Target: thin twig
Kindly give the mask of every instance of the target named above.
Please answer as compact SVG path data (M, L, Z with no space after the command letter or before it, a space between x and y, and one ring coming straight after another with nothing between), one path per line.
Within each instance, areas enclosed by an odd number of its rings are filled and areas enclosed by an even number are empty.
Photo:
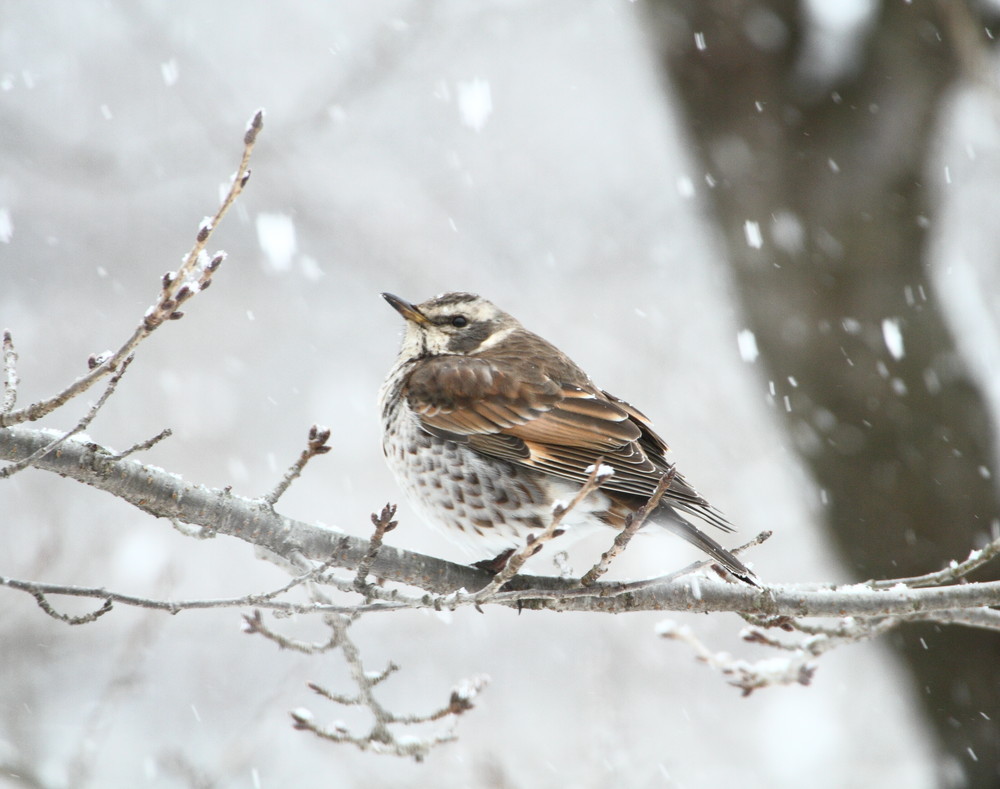
M672 582L678 579L696 572L706 567L713 565L715 560L709 559L698 560L676 571L652 578L628 582L622 582L613 586L613 591L609 590L608 595L616 595L632 593L644 589L663 584ZM773 535L773 531L767 530L759 533L752 539L742 545L731 550L732 553L737 555L751 548L761 545Z
M133 333L117 351L93 358L90 371L52 397L8 413L0 413L0 428L38 419L50 413L89 389L95 382L117 369L144 339L166 321L180 319L184 314L177 309L187 300L211 284L211 277L224 259L223 253L210 258L205 252L205 247L213 232L247 183L250 174L248 163L258 134L262 128L263 111L259 109L250 122L244 137L244 148L240 164L229 190L215 215L202 221L197 232L195 243L177 272L168 272L161 280L161 291L156 303L148 309Z
M294 726L297 730L308 731L321 738L332 742L351 744L363 751L413 758L416 762L421 762L433 747L453 741L457 738L453 731L447 730L435 733L427 737L408 737L404 739L394 739L389 742L381 742L373 739L369 736L362 737L352 736L347 728L340 724L334 724L333 729L321 727L313 721L312 713L305 708L291 712Z
M114 392L118 384L134 357L130 355L123 360L120 367L110 379L102 395L83 418L74 427L24 459L9 465L0 470L0 479L8 478L31 465L58 447L71 437L84 431L89 425Z
M111 598L106 598L104 602L100 608L87 614L79 616L70 616L56 611L51 605L44 594L38 591L32 591L31 593L40 608L51 617L70 625L78 625L91 623L112 610L113 604Z
M328 614L323 618L331 630L330 645L338 648L343 656L358 692L354 695L335 694L314 683L309 684L315 692L343 704L367 709L373 717L372 729L365 736L355 736L342 727L333 733L313 726L311 713L299 711L291 714L296 728L312 731L319 736L343 742L349 742L364 750L371 748L384 752L410 756L420 762L430 749L441 742L453 739L452 732L443 732L430 737L413 737L398 738L390 726L428 720L427 716L397 716L389 710L375 697L374 689L398 668L392 663L383 671L375 673L365 670L360 651L348 633L349 626L361 615L355 610L345 614ZM379 517L373 517L377 533L383 534L394 526L392 515L394 508L387 506ZM329 598L314 583L308 589L314 601L329 604ZM308 559L296 553L292 558L292 563L301 566L308 565ZM368 555L373 562L378 550L369 545ZM364 585L364 577L359 580Z
M386 533L396 528L398 524L393 518L396 512L396 505L387 503L378 515L372 513L371 518L375 529L370 541L369 548L358 566L354 582L354 586L356 590L367 595L371 587L367 582L367 578L382 546L384 537Z
M252 614L243 616L244 622L244 633L261 635L267 639L277 644L280 648L307 654L319 654L333 650L340 646L338 633L334 632L327 642L307 642L287 637L272 630L264 624L262 615L260 610L255 610Z
M307 447L302 452L296 462L291 466L277 486L268 494L262 497L262 501L268 506L273 508L277 501L285 492L294 480L298 478L306 465L313 457L329 452L331 448L327 443L331 434L330 429L319 425L313 425L310 429L308 436Z
M591 586L608 570L612 561L625 549L632 538L644 524L649 514L655 510L676 476L676 470L674 465L670 465L668 469L661 477L653 494L645 504L627 516L624 528L616 536L611 547L603 553L600 560L586 573L581 577L581 586Z
M753 592L716 583L702 586L701 599L693 598L683 585L665 585L663 593L651 588L635 594L651 599L631 599L630 595L615 594L619 584L598 584L587 593L579 587L556 589L529 588L499 592L486 602L513 607L615 613L644 610L731 611L762 627L782 626L785 622L806 634L839 636L846 634L837 626L804 625L797 617L838 616L849 610L858 622L878 621L889 615L900 621L932 621L1000 631L1000 611L986 606L1000 604L1000 583L972 583L941 589L909 590L906 601L880 598L898 598L895 592L853 589L845 594L830 590L802 591L794 586L776 593L770 601L755 603L746 600ZM284 614L340 614L353 617L365 614L421 609L439 610L477 604L470 594L456 600L455 595L397 596L397 590L379 589L378 603L311 603L272 599L282 590L233 598L173 601L152 599L110 591L102 587L82 587L21 580L0 576L0 585L31 594L60 595L105 600L118 604L176 613L191 610L258 607ZM353 592L353 582L344 581L340 591Z
M109 459L114 460L122 460L137 452L150 450L156 444L172 435L172 429L166 428L156 435L142 442L136 444L124 451L111 455Z
M362 736L352 734L346 726L337 723L332 729L317 726L309 710L301 709L291 712L295 728L309 731L322 738L336 742L353 744L360 749L411 757L419 761L435 746L454 739L453 730L447 729L422 737L409 735L402 737L397 736L393 727L419 725L438 721L450 716L454 718L473 708L473 700L489 682L489 676L481 675L462 682L452 688L447 704L430 713L402 715L391 712L374 697L373 689L398 670L398 666L390 662L383 672L373 673L365 670L357 647L346 633L350 623L345 617L337 617L331 623L358 691L357 695L335 693L316 683L308 683L309 688L318 695L342 706L366 708L373 716L372 729Z
M816 670L813 655L803 649L796 649L785 659L769 658L755 663L733 657L725 652L713 652L694 632L691 628L668 620L657 625L657 634L662 637L684 643L694 651L697 660L718 671L728 679L729 684L741 689L743 696L748 696L755 690L769 686L794 684L809 685Z
M949 565L941 570L918 576L901 579L881 580L872 580L867 583L873 588L882 589L901 584L913 588L936 586L957 582L967 575L1000 555L1000 538L996 538L981 549L971 551L967 559L961 562L951 561Z
M17 375L16 367L18 356L14 348L11 331L5 328L2 339L2 351L4 375L4 391L0 413L6 414L12 411L16 404L19 379Z

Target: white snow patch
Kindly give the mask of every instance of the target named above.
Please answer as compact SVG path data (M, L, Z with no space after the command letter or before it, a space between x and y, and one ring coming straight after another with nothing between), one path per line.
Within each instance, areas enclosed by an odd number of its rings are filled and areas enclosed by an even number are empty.
M109 348L92 356L94 367L100 366L112 358L114 354Z
M749 329L741 329L737 335L737 341L740 357L746 362L751 363L755 362L759 355L759 351L754 332Z
M470 81L458 82L456 86L458 107L463 124L477 132L482 130L493 111L490 83L486 80L478 77Z
M9 209L5 208L0 208L0 243L10 243L13 235L14 228L11 215Z
M488 685L491 680L490 676L486 674L481 674L470 678L464 679L452 688L452 695L467 702L472 700Z
M160 64L161 74L166 86L171 87L177 83L179 76L179 68L176 59L173 58Z
M887 348L894 359L899 360L905 356L905 351L903 338L899 318L886 318L881 322L883 338Z
M759 223L748 219L744 224L744 230L747 243L751 248L760 249L763 245L763 238Z
M660 637L673 637L683 630L687 630L686 626L679 625L675 620L666 619L657 623L654 627L654 634Z
M614 469L610 466L602 463L597 468L597 476L596 474L597 481L603 481L612 477L615 473ZM589 475L594 472L595 466L592 464L585 468L585 473Z
M276 273L287 272L291 266L293 257L297 249L296 231L292 218L286 214L261 212L257 217L256 226L259 244L265 255L269 268Z

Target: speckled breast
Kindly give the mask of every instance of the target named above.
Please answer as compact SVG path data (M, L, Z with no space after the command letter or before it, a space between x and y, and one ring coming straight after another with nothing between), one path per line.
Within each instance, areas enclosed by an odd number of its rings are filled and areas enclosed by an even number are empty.
M491 558L510 548L521 546L530 531L544 528L551 517L552 496L540 474L497 459L484 457L458 442L440 439L424 431L401 397L392 395L391 386L383 403L383 449L388 465L413 506L427 522L461 545L475 558Z

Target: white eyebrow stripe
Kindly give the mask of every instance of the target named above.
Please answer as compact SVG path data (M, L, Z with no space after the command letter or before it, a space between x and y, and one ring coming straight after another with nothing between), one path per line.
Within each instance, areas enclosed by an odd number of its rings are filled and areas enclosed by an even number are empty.
M486 338L475 350L475 354L492 347L501 342L511 335L518 327L516 326L508 326Z

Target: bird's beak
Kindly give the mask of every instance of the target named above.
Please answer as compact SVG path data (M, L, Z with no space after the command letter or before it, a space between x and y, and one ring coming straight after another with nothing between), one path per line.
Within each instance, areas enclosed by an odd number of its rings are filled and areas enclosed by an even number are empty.
M398 297L390 293L381 293L382 297L398 312L408 321L421 325L425 325L429 323L428 319L419 310L417 306Z

